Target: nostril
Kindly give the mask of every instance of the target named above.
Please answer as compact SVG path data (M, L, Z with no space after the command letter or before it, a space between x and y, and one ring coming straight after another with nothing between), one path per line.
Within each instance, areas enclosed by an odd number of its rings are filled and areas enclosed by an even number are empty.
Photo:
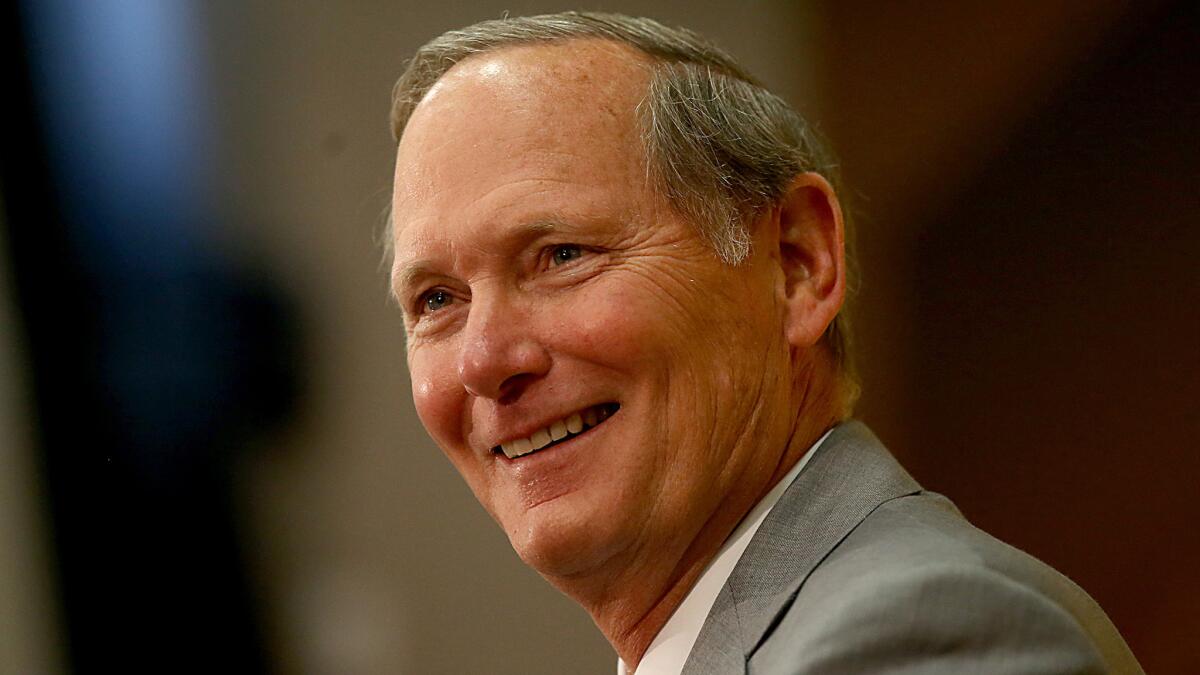
M528 388L539 376L531 373L519 373L508 378L501 384L498 400L500 404L507 404L516 402Z

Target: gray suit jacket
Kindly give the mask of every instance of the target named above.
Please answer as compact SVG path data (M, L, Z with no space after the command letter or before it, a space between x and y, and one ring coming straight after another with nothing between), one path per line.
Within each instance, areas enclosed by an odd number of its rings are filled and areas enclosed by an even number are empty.
M766 518L717 598L682 672L689 674L740 673L779 674L910 673L1142 673L1141 668L1104 612L1083 590L1045 564L971 526L946 497L922 490L863 424L851 421L834 430Z

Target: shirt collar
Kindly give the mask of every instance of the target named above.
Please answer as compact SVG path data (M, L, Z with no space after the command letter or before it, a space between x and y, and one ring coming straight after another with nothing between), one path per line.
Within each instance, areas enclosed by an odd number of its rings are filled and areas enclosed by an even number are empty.
M698 580L646 650L636 671L637 675L676 675L681 672L689 654L717 597L763 520L811 458L815 451L830 434L832 429L819 438L796 464L753 508L740 523L702 573ZM622 660L618 659L617 675L633 675Z

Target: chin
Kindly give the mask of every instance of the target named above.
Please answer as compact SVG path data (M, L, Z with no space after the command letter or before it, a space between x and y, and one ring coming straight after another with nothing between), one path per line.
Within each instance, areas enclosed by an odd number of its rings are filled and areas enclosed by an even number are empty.
M525 512L515 525L507 529L511 545L522 561L545 577L577 577L601 570L626 547L623 543L627 538L621 535L624 528L609 514L596 516L587 514L586 509L572 509L568 500L557 500L565 503L549 505L545 504Z

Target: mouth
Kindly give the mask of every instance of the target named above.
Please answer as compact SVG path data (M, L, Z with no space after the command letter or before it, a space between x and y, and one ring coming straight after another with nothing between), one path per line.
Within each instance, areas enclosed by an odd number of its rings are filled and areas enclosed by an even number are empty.
M559 420L525 438L512 440L492 448L493 453L501 453L510 459L523 457L568 441L589 431L600 425L619 410L619 403L611 402L590 407Z

